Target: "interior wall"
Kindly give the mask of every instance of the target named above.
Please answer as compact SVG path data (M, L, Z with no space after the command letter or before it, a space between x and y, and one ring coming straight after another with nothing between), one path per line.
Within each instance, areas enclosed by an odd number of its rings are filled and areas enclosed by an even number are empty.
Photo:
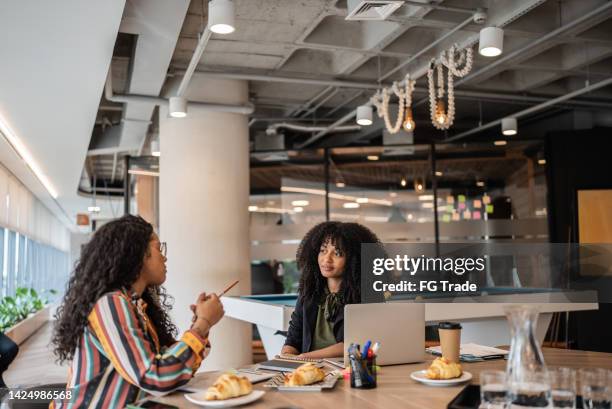
M609 147L612 134L612 128L595 128L587 130L556 132L547 135L546 146L548 187L549 221L551 242L578 242L578 220L577 191L585 189L612 189L612 171ZM568 332L572 347L577 349L612 352L612 327L602 323L609 323L612 315L612 303L600 303L598 311L570 312ZM608 279L609 285L612 286L612 279ZM609 209L612 213L612 202Z

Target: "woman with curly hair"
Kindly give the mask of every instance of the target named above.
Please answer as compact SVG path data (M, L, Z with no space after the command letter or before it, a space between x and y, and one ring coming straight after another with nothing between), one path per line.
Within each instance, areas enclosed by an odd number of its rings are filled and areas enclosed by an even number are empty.
M356 223L324 222L311 229L303 239L298 248L296 257L298 268L301 272L296 307L292 315L286 341L282 350L283 354L297 354L306 358L326 358L343 356L344 318L344 305L361 303L361 243L373 243L382 246L376 235L367 228Z
M177 332L168 315L171 304L162 285L166 278L165 243L160 242L151 225L142 218L129 215L106 224L98 230L82 250L80 258L71 277L62 303L57 312L53 341L59 362L72 360L67 387L72 393L72 399L50 404L56 408L121 408L142 398L148 394L161 395L171 391L188 382L199 367L209 348L208 332L224 315L223 307L216 295L201 294L191 309L195 313L193 325L177 342L174 337Z

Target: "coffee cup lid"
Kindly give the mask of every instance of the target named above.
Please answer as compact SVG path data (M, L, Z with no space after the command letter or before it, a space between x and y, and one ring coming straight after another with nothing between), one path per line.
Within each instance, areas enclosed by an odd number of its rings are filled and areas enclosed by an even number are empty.
M439 329L460 329L462 328L460 324L461 323L453 322L440 322L439 325Z

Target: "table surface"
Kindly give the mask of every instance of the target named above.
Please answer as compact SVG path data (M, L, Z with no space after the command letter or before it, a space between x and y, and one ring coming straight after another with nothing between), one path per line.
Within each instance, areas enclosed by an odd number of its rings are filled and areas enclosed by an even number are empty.
M389 408L393 407L412 408L446 408L448 403L458 394L465 385L449 387L429 387L413 381L409 375L414 371L427 368L434 357L429 355L426 362L406 365L384 366L378 376L378 388L370 390L351 389L348 381L340 380L333 390L319 393L315 392L280 392L263 387L261 383L254 385L255 389L268 390L262 399L244 407L256 409L263 408L345 408ZM595 367L612 368L612 353L605 353L543 348L546 363L549 367L562 366L578 368ZM505 370L506 360L493 360L476 363L462 363L463 369L473 374L472 383L478 384L480 371L490 369ZM184 408L200 408L186 400L182 392L156 399L162 402ZM220 374L216 372L198 373L190 385L197 388L205 388L211 385Z

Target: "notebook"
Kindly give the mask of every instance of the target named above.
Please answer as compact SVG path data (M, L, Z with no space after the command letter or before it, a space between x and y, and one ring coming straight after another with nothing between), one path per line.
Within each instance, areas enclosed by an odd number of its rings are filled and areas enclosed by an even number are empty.
M473 343L469 343L460 345L460 360L466 362L475 362L493 359L500 359L505 357L509 352L509 351L493 347L481 345ZM437 356L441 356L441 346L436 346L427 348L426 351Z
M304 364L304 361L300 361L292 360L291 361L282 359L274 359L266 361L257 364L257 369L269 370L274 371L289 372L293 371L303 364Z

